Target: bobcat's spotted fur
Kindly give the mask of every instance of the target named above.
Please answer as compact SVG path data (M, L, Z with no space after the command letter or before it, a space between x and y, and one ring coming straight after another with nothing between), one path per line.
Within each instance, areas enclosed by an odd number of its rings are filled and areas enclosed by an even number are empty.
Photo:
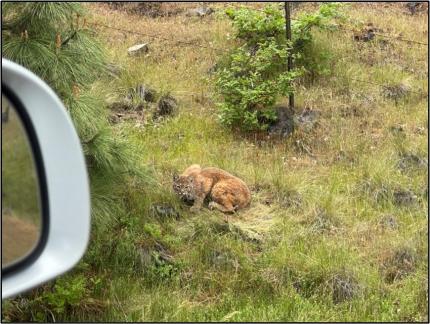
M189 167L180 175L174 175L173 180L173 188L182 200L189 201L194 201L190 211L196 211L201 208L206 197L210 198L209 208L212 209L216 208L222 212L231 213L246 207L250 204L251 196L250 190L242 180L234 176L223 170L213 167L201 168L199 165L195 164Z

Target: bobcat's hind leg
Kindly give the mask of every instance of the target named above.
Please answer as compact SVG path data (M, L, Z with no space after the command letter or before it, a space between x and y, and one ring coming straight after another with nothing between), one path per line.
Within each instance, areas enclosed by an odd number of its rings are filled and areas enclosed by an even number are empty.
M230 209L230 206L224 206L214 201L211 201L208 206L211 210L215 209L215 208L221 211L221 212L228 213L233 213L235 211L232 205Z
M224 213L225 213L224 220L227 223L229 223L229 216L228 218L229 213L234 213L235 211L235 210L232 205L231 208L228 208L214 201L211 201L208 206L211 210L215 209L215 208Z

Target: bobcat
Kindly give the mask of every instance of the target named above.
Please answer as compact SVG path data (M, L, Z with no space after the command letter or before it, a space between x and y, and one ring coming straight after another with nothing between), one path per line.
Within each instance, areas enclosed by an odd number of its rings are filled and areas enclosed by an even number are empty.
M201 208L206 197L211 198L208 207L212 209L216 208L225 213L233 213L239 209L247 207L250 203L251 197L250 191L246 184L240 179L223 170L213 167L201 168L199 165L195 164L189 167L180 175L173 175L173 190L179 195L182 200L190 202L193 201L193 205L190 210L193 212L197 211Z

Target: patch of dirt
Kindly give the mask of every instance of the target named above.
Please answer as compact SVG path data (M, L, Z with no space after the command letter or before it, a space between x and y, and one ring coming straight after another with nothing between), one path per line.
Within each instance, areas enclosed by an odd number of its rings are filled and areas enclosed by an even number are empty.
M110 112L111 112L108 118L111 124L115 124L119 123L123 121L132 120L136 121L140 123L145 123L145 119L146 120L144 111L146 107L145 103L134 104L129 100L124 99L119 101L114 102L109 105Z
M32 223L15 216L6 215L2 210L2 225L1 229L2 233L2 264L6 265L19 259L27 255L36 245L39 239L40 232L40 228Z

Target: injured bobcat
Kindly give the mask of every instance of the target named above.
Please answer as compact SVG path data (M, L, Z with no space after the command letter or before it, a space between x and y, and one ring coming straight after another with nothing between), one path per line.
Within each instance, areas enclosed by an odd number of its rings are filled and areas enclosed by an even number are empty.
M189 201L194 201L190 211L197 211L201 208L206 197L210 198L209 208L212 209L216 208L221 211L227 213L232 213L242 208L246 207L250 204L251 194L246 184L240 179L223 170L213 167L201 168L199 165L195 164L189 167L180 175L173 175L173 189L179 195L182 200Z

